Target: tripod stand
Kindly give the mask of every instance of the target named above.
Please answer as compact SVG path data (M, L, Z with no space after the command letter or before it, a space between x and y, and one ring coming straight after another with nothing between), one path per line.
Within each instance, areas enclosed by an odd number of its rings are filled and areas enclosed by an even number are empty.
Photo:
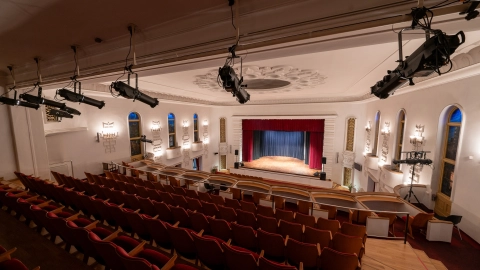
M413 191L413 181L415 170L415 165L417 164L414 164L413 163L411 180L409 192L404 196L404 200L406 200L408 196L408 202L410 202L410 201L412 194L417 201L417 203L420 203L418 199Z

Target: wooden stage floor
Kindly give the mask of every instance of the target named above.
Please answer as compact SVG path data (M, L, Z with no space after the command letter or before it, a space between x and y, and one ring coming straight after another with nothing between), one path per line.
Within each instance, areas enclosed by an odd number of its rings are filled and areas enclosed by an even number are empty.
M276 156L267 156L248 162L243 162L245 167L255 169L285 173L302 175L311 176L319 170L315 169L310 169L308 165L304 163L304 161L294 158L290 157Z

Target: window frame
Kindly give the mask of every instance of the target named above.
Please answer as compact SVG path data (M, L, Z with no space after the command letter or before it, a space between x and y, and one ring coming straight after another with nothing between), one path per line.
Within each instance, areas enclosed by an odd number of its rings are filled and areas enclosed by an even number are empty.
M141 115L137 112L133 111L129 113L127 117L128 121L129 140L130 152L131 154L132 150L131 143L133 141L139 140L141 139L142 131L142 126ZM130 125L131 122L138 122L139 132L139 137L131 137L130 134L131 134ZM143 159L144 153L143 154L143 149L140 144L140 154L132 156L133 155L130 156L132 161L135 161ZM129 115L133 113L135 113L138 117L138 119L130 119Z
M197 113L194 113L193 120L193 134L194 142L196 143L201 141L199 135L199 118Z
M446 122L443 127L444 129L442 146L443 148L441 161L440 168L439 182L438 191L443 195L450 198L452 197L453 185L451 189L450 196L442 192L443 180L443 176L445 167L445 163L447 163L454 166L453 174L455 175L456 165L456 160L453 160L446 157L448 142L449 131L450 127L459 127L461 131L463 119L463 112L456 106L452 106L449 111L446 120ZM451 122L451 118L453 114L458 109L462 115L462 122ZM457 140L457 148L459 142ZM461 135L459 134L459 140ZM453 182L455 180L449 180ZM457 151L456 155L459 153Z
M404 109L400 110L397 119L397 135L395 145L395 152L394 159L398 160L401 159L401 153L403 150L403 141L405 138L405 132L406 116L406 112Z
M168 134L168 139L169 147L167 148L175 148L177 147L176 130L176 119L175 114L171 113L169 113L167 117L167 122ZM174 116L173 117L173 133L170 133L170 115ZM170 140L172 134L173 136L173 146L169 146L171 145L171 141Z

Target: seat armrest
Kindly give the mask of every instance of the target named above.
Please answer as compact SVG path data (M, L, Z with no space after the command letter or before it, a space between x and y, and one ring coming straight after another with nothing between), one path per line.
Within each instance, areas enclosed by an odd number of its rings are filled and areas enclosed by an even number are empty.
M180 223L178 220L174 225L173 223L173 227L178 227Z
M17 249L18 248L13 248L1 254L0 255L0 262L7 261L5 260L10 260L11 258L11 254L15 252Z
M25 200L28 202L35 200L40 196L37 195L35 196L33 196Z
M68 221L72 221L78 219L78 217L80 214L81 213L77 213L65 219Z
M160 269L163 270L168 270L172 268L173 266L174 268L175 262L178 256L176 255L178 254L174 254L172 258L170 258L170 260Z
M42 203L37 205L37 206L41 208L48 205L52 202L53 202L53 200L50 200L46 201Z
M142 242L128 253L128 255L133 257L137 255L139 253L144 249L144 245L146 244L146 241L142 241Z
M66 206L63 206L59 207L49 212L54 213L58 213L62 211L65 207Z
M116 231L111 234L102 240L108 242L110 242L111 241L118 236L118 235L121 231L120 229Z
M99 220L97 220L84 227L86 229L90 230L96 227L96 226L99 222Z
M201 231L197 233L198 236L202 236L204 232L204 229L201 230Z
M289 235L286 235L284 243L285 246L287 246L288 238L289 240Z
M225 243L229 246L231 245L232 239L230 239Z

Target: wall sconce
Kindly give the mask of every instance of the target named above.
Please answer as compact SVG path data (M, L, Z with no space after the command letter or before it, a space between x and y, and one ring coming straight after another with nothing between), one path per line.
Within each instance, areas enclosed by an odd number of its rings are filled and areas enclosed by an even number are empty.
M410 143L414 146L415 150L417 150L422 146L425 144L425 140L423 136L424 129L424 125L416 125L414 135L410 136Z
M203 120L203 126L208 126L208 120Z
M183 124L182 124L184 128L187 127L189 127L189 121L187 120L183 120Z
M112 139L116 139L118 136L118 132L115 131L113 127L114 126L114 122L102 122L103 128L101 133L99 132L97 132L97 137L96 141L99 142L100 142L100 138L105 140Z
M369 132L371 131L371 123L372 122L368 121L366 126L365 129L368 133Z
M390 133L390 122L385 122L384 125L383 129L381 131L381 135L389 135Z
M160 121L152 121L151 132L153 133L157 132L161 132L162 130L162 128L160 124Z
M102 122L102 124L103 128L101 133L97 131L97 137L96 141L100 143L100 138L104 140L103 145L105 149L105 153L110 153L115 152L116 138L118 137L118 133L114 128L114 122Z

